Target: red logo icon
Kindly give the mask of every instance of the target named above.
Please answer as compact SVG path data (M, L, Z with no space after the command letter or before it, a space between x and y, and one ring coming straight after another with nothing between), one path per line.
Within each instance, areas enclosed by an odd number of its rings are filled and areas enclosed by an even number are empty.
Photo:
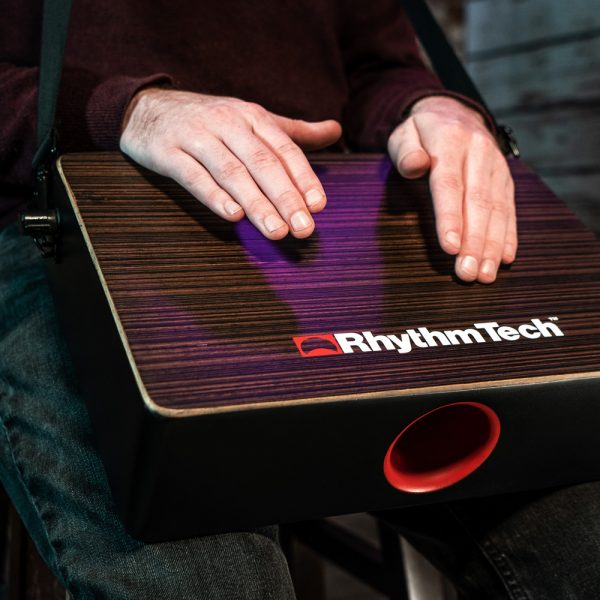
M319 335L298 336L294 336L293 339L302 357L314 357L341 354L343 353L333 334L317 334Z

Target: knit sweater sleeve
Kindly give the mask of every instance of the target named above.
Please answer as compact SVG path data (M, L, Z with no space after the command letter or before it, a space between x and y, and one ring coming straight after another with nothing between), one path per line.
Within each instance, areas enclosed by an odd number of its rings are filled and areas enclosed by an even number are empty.
M398 0L372 0L365 2L358 0L343 0L341 8L341 42L349 90L349 100L345 108L343 122L347 142L355 149L379 151L385 150L390 133L403 120L412 104L424 97L432 95L448 95L481 112L490 121L484 110L473 100L445 90L436 75L427 68L421 58L414 31Z
M102 78L84 70L66 67L63 73L57 108L57 127L61 151L86 150L92 149L113 150L118 149L120 130L123 113L131 98L140 88L150 85L164 85L171 81L167 75L157 73L142 77L117 76ZM0 62L0 96L3 100L0 104L0 183L21 184L31 184L31 162L35 149L35 139L38 69L36 65L29 66Z

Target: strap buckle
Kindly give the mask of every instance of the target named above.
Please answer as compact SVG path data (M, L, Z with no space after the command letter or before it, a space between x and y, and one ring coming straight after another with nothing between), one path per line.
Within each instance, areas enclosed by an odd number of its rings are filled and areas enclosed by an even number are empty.
M32 199L32 208L22 211L19 216L21 232L32 237L34 242L44 258L57 258L60 229L60 216L58 210L50 207L50 176L51 168L57 153L57 149L54 135L52 135L49 147L46 151L44 159L40 162L35 170L35 181Z
M22 234L31 236L44 258L56 258L57 254L58 242L60 230L60 216L57 209L40 210L32 209L20 213L19 217Z
M511 155L515 158L520 158L520 151L517 140L511 127L507 125L499 124L497 126L498 135L497 133L498 141L502 151L506 156Z

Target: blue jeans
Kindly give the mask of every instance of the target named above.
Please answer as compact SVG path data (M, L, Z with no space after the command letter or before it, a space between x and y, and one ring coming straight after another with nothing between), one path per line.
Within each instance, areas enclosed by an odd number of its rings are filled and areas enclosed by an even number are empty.
M508 495L386 512L383 516L390 523L454 582L461 598L492 600L598 600L600 596L600 483L594 482L566 488Z
M259 531L210 536L168 543L145 544L130 538L115 513L102 464L93 447L87 412L77 388L69 356L58 331L53 304L46 281L45 268L31 241L19 235L17 228L13 225L0 231L0 479L46 562L74 599L96 599L125 600L147 598L155 600L169 599L278 600L295 598L285 558L277 541L277 528L264 528Z

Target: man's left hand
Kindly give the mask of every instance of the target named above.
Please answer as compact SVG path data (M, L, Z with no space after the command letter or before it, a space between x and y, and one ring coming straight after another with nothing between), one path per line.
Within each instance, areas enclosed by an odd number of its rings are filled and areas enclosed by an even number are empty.
M419 178L429 171L438 239L443 250L456 256L455 271L464 282L477 280L482 283L492 283L495 279L500 263L512 263L517 252L517 233L514 196L514 184L506 160L480 114L458 101L448 97L430 96L415 103L408 118L392 132L388 142L389 153L400 173L406 178Z

